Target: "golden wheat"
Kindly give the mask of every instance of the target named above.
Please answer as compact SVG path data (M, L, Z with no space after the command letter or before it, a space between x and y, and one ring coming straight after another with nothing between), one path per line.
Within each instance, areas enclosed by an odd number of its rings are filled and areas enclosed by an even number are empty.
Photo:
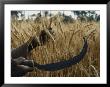
M61 70L55 71L44 71L36 69L32 72L27 73L25 76L32 77L89 77L96 76L94 77L100 76L100 26L98 22L83 22L77 21L77 20L73 23L64 24L63 22L57 20L57 19L51 21L53 22L50 25L49 19L43 18L41 18L41 23L30 21L27 22L25 21L20 22L16 20L17 21L12 21L11 26L12 27L11 34L11 47L14 48L19 46L29 40L30 37L34 35L39 36L41 30L45 29L49 26L51 25L55 33L55 35L54 37L50 36L53 40L54 41L50 40L45 46L36 47L36 49L31 51L31 52L28 56L29 59L33 59L35 61L40 64L45 64L52 63L60 61L67 60L73 56L79 54L81 47L82 49L83 43L83 37L85 36L89 36L88 39L88 50L86 55L83 60L79 63L70 67ZM61 18L57 18L59 19Z

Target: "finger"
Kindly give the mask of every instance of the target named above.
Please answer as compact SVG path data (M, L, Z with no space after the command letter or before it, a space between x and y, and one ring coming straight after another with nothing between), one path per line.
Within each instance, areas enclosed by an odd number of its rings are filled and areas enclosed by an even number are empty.
M19 57L15 59L12 60L17 64L20 64L25 61L25 58L23 57Z
M28 66L22 65L18 65L18 66L21 70L22 71L26 72L24 73L30 72L34 70L34 68Z
M33 60L26 60L19 65L21 65L30 66L28 67L33 67Z

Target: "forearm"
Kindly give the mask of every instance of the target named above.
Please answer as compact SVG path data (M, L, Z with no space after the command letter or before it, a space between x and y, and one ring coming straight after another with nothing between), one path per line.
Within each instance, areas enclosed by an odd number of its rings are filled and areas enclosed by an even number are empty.
M11 53L11 57L14 59L22 56L22 57L26 57L26 56L28 52L28 47L27 43L24 43L24 44L18 47L19 48L12 49Z

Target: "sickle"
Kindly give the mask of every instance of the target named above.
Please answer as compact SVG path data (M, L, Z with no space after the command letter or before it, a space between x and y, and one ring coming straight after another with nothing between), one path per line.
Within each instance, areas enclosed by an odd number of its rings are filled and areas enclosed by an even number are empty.
M54 71L63 69L69 67L78 63L83 59L86 54L88 46L87 41L87 39L86 41L84 37L84 43L83 47L81 51L78 55L73 57L68 60L66 60L54 63L46 64L39 64L35 62L34 63L34 67L41 70L48 71ZM29 65L27 66L33 67L33 63L31 61L30 63L28 62L29 63L24 62L21 64L25 65Z

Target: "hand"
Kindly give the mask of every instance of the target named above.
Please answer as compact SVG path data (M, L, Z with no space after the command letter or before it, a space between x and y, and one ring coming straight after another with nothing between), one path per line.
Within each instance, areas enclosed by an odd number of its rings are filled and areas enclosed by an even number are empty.
M34 70L33 65L33 61L32 60L28 60L22 57L18 57L20 58L12 59L11 62L11 76L14 77L18 77L26 75L25 74Z

